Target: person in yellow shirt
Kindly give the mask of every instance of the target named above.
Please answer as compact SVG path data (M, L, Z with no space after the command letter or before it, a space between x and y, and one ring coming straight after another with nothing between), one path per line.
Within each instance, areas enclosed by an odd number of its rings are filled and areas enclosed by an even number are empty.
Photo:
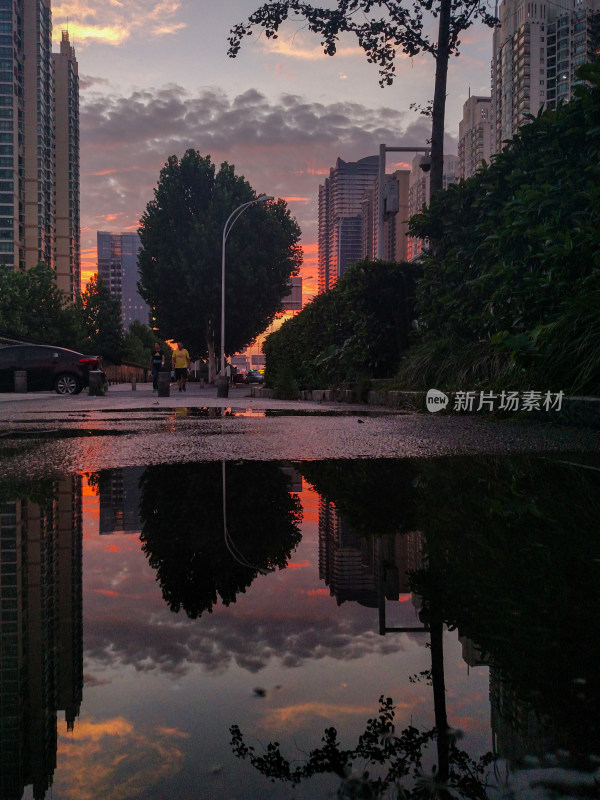
M183 342L178 342L177 347L172 354L172 363L179 390L180 391L186 391L186 386L188 370L190 362L190 358L187 349L183 349Z

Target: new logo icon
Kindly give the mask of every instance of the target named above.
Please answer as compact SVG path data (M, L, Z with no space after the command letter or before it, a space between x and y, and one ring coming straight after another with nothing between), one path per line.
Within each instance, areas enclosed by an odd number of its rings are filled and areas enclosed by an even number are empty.
M443 409L448 405L449 399L447 395L439 390L435 389L431 389L427 391L426 398L426 406L428 411L434 413Z

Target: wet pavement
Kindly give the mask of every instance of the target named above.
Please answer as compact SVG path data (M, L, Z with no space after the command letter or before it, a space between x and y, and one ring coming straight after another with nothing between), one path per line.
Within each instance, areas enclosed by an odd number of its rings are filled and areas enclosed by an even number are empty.
M600 553L597 533L600 510L600 431L531 419L407 413L367 405L252 398L247 387L234 387L226 400L198 384L158 399L147 385L119 385L103 397L59 397L54 394L0 395L0 484L2 663L0 786L11 786L10 798L179 800L327 799L349 785L356 796L375 796L366 768L399 796L433 780L444 747L452 769L443 796L545 800L597 794L600 757L600 656L594 631L600 622ZM370 735L374 748L370 762L362 749L344 751L344 778L340 784L338 745L327 745L315 776L307 759L333 725L346 748ZM433 729L441 709L447 717L454 744Z
M444 455L591 452L600 451L600 431L517 418L498 420L472 416L445 416L401 412L371 406L333 402L287 401L251 397L248 387L232 387L228 398L216 398L216 388L189 384L186 393L171 389L170 398L153 395L150 384L140 384L134 392L129 384L111 386L106 396L98 397L85 394L64 397L51 393L0 395L0 476L17 474L36 478L85 469L97 469L165 463L234 460L431 457Z

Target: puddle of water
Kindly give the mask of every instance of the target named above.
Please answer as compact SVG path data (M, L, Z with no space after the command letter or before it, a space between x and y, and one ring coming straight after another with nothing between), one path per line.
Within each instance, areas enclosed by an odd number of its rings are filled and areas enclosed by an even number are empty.
M5 796L185 798L330 798L340 786L339 774L314 775L318 762L308 758L330 726L337 729L337 742L317 760L321 767L335 750L350 771L364 768L367 745L382 758L370 773L385 779L391 766L409 791L449 755L449 788L460 796L481 798L486 781L519 798L565 796L566 781L575 781L577 794L593 794L600 747L600 642L595 634L600 622L599 458L487 457L419 460L347 460L296 462L216 462L129 468L65 476L62 480L5 481L0 490L1 648L0 785ZM462 738L436 740L433 730L441 712ZM283 759L256 760L278 741ZM287 762L297 789L279 780ZM362 756L355 749L365 730ZM392 728L388 696L395 706ZM423 760L417 776L415 754Z

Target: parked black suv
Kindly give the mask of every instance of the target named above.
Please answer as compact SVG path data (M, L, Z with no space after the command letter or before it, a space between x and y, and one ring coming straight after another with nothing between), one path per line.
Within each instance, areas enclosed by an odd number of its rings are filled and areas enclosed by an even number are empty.
M15 371L25 370L27 374L27 391L54 390L59 394L76 394L89 385L89 370L99 370L104 375L101 357L82 354L71 350L47 345L23 344L0 346L0 392L10 392L15 390Z

